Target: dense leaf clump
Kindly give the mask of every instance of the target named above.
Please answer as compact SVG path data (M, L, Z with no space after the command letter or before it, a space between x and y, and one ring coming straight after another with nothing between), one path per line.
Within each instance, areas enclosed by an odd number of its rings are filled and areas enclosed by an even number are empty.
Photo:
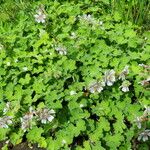
M39 147L49 150L70 149L100 150L107 149L114 150L118 149L122 150L133 149L137 149L142 150L150 147L150 80L150 36L149 32L140 33L141 28L129 22L124 24L120 16L110 14L104 10L105 6L104 2L86 0L84 1L51 1L46 0L29 3L22 2L16 6L17 13L10 16L5 12L8 18L1 20L0 33L0 141L6 141L6 145L2 148L6 150L10 143L16 145L25 141L32 144L38 144ZM2 8L6 5L3 1Z

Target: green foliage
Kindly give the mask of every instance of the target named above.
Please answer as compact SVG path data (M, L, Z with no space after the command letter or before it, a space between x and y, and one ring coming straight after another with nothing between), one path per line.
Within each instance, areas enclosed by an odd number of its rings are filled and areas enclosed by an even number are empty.
M47 0L28 2L10 0L1 4L4 15L0 22L0 121L0 141L7 140L15 146L25 140L30 143L36 144L40 147L50 150L72 149L99 150L107 149L114 150L118 149L123 150L135 148L135 143L139 150L150 146L147 140L145 142L143 137L138 141L140 134L150 129L150 98L150 58L150 34L146 30L143 34L139 34L140 28L130 22L125 23L121 22L122 16L116 10L113 17L104 8L108 8L109 0L97 1L86 0L82 1L51 1ZM37 17L39 12L43 15L43 19ZM11 10L15 13L7 14ZM8 149L6 144L3 149ZM127 8L128 3L123 7Z
M148 0L127 0L129 1L121 0L111 0L110 2L112 10L112 11L114 14L114 18L117 18L114 20L118 21L122 19L121 18L127 23L129 21L130 21L136 24L140 25L144 25L145 23L148 24L150 19L149 17L150 11L149 12L150 8L150 1Z

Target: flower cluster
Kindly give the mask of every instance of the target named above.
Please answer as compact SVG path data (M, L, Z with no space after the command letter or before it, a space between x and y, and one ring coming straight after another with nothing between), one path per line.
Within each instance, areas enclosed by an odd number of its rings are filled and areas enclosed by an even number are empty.
M28 111L21 119L21 127L24 132L28 129L32 128L32 120L35 113L32 108L31 106L29 109L29 113Z
M143 78L145 79L141 81L138 83L145 87L149 86L150 84L150 73L149 75L150 70L150 66L148 65L146 65L142 63L143 64L139 64L139 66L144 68L143 72L141 73L142 77Z
M119 80L123 80L121 81L125 80L126 77L129 73L129 66L125 66L125 67L122 72L121 72L119 76Z
M93 82L89 87L90 88L88 88L91 93L95 93L96 92L100 93L103 89L103 88L105 85L106 84L102 81L103 82L95 81L97 82Z
M123 81L122 85L118 88L122 88L120 89L124 92L128 92L129 90L129 86L132 84L128 81L127 80Z
M144 68L147 69L149 68L150 70L150 66L148 65L146 65L142 63L143 64L140 64L138 65Z
M94 25L98 25L102 26L103 22L104 21L99 21L94 18L94 16L93 18L91 14L84 14L80 16L78 16L80 21L82 21L86 23Z
M40 121L42 122L40 123L46 124L47 122L51 122L54 118L55 111L52 109L50 110L46 108L45 108L41 110L36 112L36 116L38 116Z
M3 116L5 117L0 117L0 128L8 128L8 125L12 124L12 117L10 116Z
M79 19L82 21L86 22L90 24L95 24L96 22L95 18L93 18L90 14L86 15L88 14L84 14L81 16L79 16Z
M138 128L141 129L142 127L142 122L149 120L148 119L149 114L150 116L150 107L149 106L145 106L145 109L142 116L138 117L135 117L137 118L133 121L136 122Z
M50 109L45 108L41 110L36 111L31 108L33 107L30 107L29 110L30 111L26 113L21 119L21 127L24 132L28 129L31 129L32 128L33 120L34 119L40 120L42 122L40 123L46 124L47 122L51 122L54 118L55 111L53 109L49 110Z
M115 76L115 72L112 68L112 70L109 70L104 73L104 80L106 84L106 85L110 86L114 85L113 84L116 80Z
M142 118L140 117L135 117L137 118L133 121L136 122L138 129L141 129L142 126L141 121L142 123Z
M3 110L3 114L5 114L9 111L10 107L10 102L8 102L7 101L6 106Z
M138 141L143 140L144 142L147 141L150 136L150 130L147 129L145 130L139 134L138 139Z
M146 116L150 115L150 106L145 106L144 116Z
M41 23L45 23L46 19L46 16L44 12L45 11L43 6L40 6L38 10L35 12L38 13L34 15L35 19L36 22Z
M66 55L67 53L67 51L65 47L63 46L57 46L59 47L55 47L55 50L61 55Z
M96 92L100 93L106 85L108 86L112 86L116 80L115 71L113 69L105 71L104 76L102 81L94 82L89 85L88 89L91 93L95 93ZM130 82L126 80L126 77L129 73L129 66L125 66L125 68L123 70L119 75L118 79L123 81L121 86L119 87L123 92L127 92L129 91L129 87L131 84Z
M146 78L148 79L143 80L140 82L139 82L142 86L146 86L150 85L150 77Z

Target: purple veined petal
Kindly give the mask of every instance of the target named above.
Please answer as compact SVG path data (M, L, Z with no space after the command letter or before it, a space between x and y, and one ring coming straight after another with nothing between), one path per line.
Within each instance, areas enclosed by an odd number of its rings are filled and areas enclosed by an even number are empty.
M8 124L12 124L12 121L10 120L7 121Z
M66 53L68 52L64 51L64 55L68 54Z
M104 88L105 85L105 82L103 81L102 80L101 84Z
M142 125L141 127L141 123L137 123L138 130L139 129L141 129Z
M43 18L46 19L46 15L44 14L43 13Z
M0 128L8 128L8 125L7 124L3 122L3 123L0 124Z
M142 135L139 135L137 140L140 141L142 139Z
M97 90L99 93L103 90L102 86L101 88L100 86Z
M45 20L43 19L40 21L43 23L45 23Z
M53 116L52 116L50 116L47 118L50 123L54 118Z
M95 89L92 87L89 89L91 93L95 93Z
M146 134L145 136L144 134L143 139L144 142L148 140L148 136Z

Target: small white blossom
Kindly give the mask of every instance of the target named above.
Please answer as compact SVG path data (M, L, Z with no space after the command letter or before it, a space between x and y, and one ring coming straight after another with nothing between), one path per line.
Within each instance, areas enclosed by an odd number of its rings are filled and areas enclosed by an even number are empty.
M8 128L8 125L12 124L12 119L11 121L12 117L10 116L5 116L1 118L0 116L0 128Z
M27 71L28 69L28 67L23 67L23 71Z
M126 75L130 74L129 73L129 66L125 66L125 67L119 76L119 81L121 78L122 81L125 80Z
M67 51L65 47L61 46L57 47L54 49L61 55L66 55L67 53Z
M123 81L122 85L118 88L122 88L120 89L124 92L128 92L129 90L129 86L132 84L128 81L127 80Z
M70 91L70 94L71 96L77 94L76 91L72 91L74 90Z
M31 129L32 127L32 120L35 113L35 112L32 108L31 106L29 109L29 113L28 111L21 119L21 127L24 132L28 129Z
M139 134L138 139L138 141L143 140L143 142L147 141L150 136L150 130L146 129L146 130Z
M104 75L104 79L105 83L109 86L112 86L113 84L116 80L115 75L115 71L113 69L111 70L106 71Z
M10 108L10 102L8 102L7 101L6 106L3 110L3 114L6 114Z
M90 14L86 15L88 14L83 14L85 15L79 16L79 19L82 21L84 21L90 24L95 24L96 22L95 18L93 18Z
M150 84L150 78L149 76L146 80L142 80L142 81L138 83L141 84L142 86L146 86Z
M72 31L70 38L72 39L76 39L77 37L75 33L73 32Z
M100 93L103 89L103 88L105 85L105 84L102 80L102 82L95 81L97 82L93 82L89 87L90 88L88 88L91 93L95 93L96 92Z
M142 126L141 123L142 122L141 117L135 117L137 118L133 121L136 122L138 129L141 129Z
M145 115L150 115L150 106L145 106L144 116Z
M148 68L150 68L150 66L148 65L146 65L142 63L143 64L139 64L139 66L147 69Z
M41 23L39 22L44 23L45 23L46 17L46 15L44 13L44 6L43 8L39 8L36 12L38 13L35 15L34 14L35 20L36 22Z
M41 119L41 123L46 124L47 122L51 122L54 118L55 111L52 109L50 110L46 108L45 108L41 110L36 113L36 114L39 118L40 121Z

